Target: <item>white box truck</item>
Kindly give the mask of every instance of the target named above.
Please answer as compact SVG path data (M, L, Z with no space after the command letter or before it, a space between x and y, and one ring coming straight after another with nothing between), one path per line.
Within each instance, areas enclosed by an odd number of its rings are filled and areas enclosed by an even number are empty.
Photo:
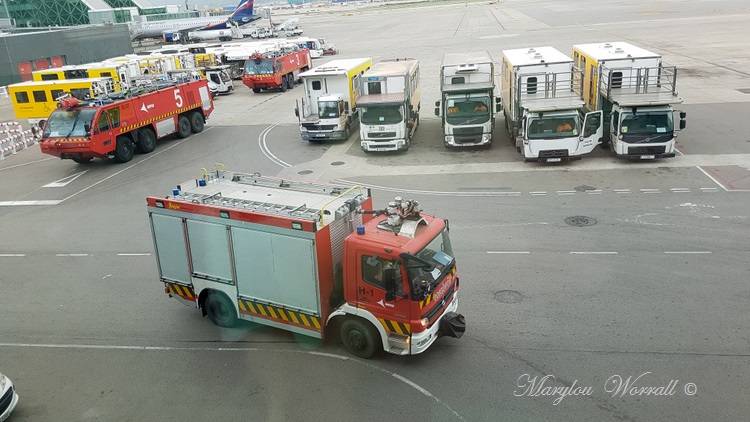
M361 96L356 100L359 108L361 148L366 152L408 150L419 122L419 113L421 105L420 73L419 61L412 59L384 60L372 66L362 77Z
M298 118L300 123L300 132L302 139L312 142L319 142L327 140L345 140L349 138L352 130L359 124L358 111L356 105L356 99L359 95L361 75L372 66L372 58L347 59L334 60L300 74L301 82L304 88L304 96L295 109L295 114Z
M436 102L435 115L442 116L443 137L445 147L457 147L491 145L496 115L499 108L499 96L497 95L494 77L494 66L492 58L486 50L476 52L447 53L443 56L440 75L441 100Z
M676 132L686 127L686 113L672 107L682 102L676 91L677 67L663 65L660 55L624 42L604 42L573 46L573 58L584 74L583 96L588 109L603 111L605 125L603 142L609 145L618 158L641 160L674 157L676 152L675 145ZM679 113L679 126L675 127L675 113Z
M584 102L582 96L582 72L575 67L572 59L554 48L548 46L507 50L503 50L502 67L502 100L505 119L511 140L526 161L557 162L577 159L593 150L601 141L603 134L602 112L596 111L584 114Z

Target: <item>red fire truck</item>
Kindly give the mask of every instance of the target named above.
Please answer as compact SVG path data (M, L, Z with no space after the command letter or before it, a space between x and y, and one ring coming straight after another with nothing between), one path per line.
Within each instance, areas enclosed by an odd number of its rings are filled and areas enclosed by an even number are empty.
M300 73L309 69L312 62L309 49L283 48L262 53L256 53L246 60L242 79L244 84L257 93L264 89L280 89L284 91L292 88Z
M213 110L213 104L207 81L202 79L182 82L167 81L133 90L129 93L81 101L71 97L62 99L46 121L40 145L41 152L80 163L88 163L94 158L112 158L123 163L131 160L136 150L142 153L149 153L155 149L156 140L174 133L183 138L203 130L205 121Z
M399 355L417 354L426 350L440 336L460 337L465 329L464 316L457 314L459 281L447 221L421 213L418 202L397 198L383 210L373 210L369 191L361 188L290 180L219 170L177 186L169 196L146 198L154 242L160 279L168 295L200 309L218 326L229 327L242 319L321 339L338 331L346 348L354 355L367 359L380 350Z

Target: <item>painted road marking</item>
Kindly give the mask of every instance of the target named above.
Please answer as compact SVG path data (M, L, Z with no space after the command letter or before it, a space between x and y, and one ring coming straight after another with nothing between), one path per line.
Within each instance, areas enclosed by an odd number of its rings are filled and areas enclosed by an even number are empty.
M152 254L150 253L119 253L116 255L121 256L149 256Z
M650 194L657 193L655 194L661 193L659 189L640 189L641 194L642 193Z
M531 252L527 251L487 251L487 254L528 254Z
M729 189L721 183L714 177L709 174L709 173L699 166L695 168L699 169L699 170L705 175L720 187L725 191L729 191Z
M27 255L25 254L0 254L0 257L24 257Z
M575 191L556 191L558 195L573 195L577 192Z
M88 171L89 170L84 170L84 171L77 173L47 184L41 187L53 188L62 187L66 186Z
M39 206L56 205L64 201L62 200L38 200L36 201L0 201L0 206Z
M570 252L570 254L577 255L599 254L604 255L614 255L618 254L618 252L610 251L580 251L576 252Z
M598 189L593 189L595 190L587 190L586 193L589 194L602 194L602 190Z
M85 257L90 255L88 254L56 254L56 256L61 257Z
M713 252L709 251L666 251L663 253L668 254L710 254Z

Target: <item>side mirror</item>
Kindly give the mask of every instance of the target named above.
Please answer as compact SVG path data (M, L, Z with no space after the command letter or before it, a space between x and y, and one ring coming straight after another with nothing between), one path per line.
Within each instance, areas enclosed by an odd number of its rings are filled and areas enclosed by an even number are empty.
M682 130L686 128L686 120L680 120L680 124L679 126L680 130Z
M393 268L384 269L383 275L385 284L385 291L386 289L385 300L388 301L393 301L396 299L396 295L395 290L396 290L395 273Z
M294 113L295 111L295 116L298 117L299 117L299 108L295 108Z
M435 103L435 107L440 107L440 101L436 101Z
M38 122L38 127L43 130L46 124L46 120L43 119Z
M434 114L439 117L440 115L440 110L437 106L434 110Z

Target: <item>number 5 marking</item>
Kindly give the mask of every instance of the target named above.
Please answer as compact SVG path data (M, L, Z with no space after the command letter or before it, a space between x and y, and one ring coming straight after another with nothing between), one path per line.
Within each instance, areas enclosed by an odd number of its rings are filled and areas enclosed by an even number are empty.
M183 100L181 95L180 94L180 89L175 89L174 93L174 97L176 102L176 106L177 108L181 108L183 105Z

